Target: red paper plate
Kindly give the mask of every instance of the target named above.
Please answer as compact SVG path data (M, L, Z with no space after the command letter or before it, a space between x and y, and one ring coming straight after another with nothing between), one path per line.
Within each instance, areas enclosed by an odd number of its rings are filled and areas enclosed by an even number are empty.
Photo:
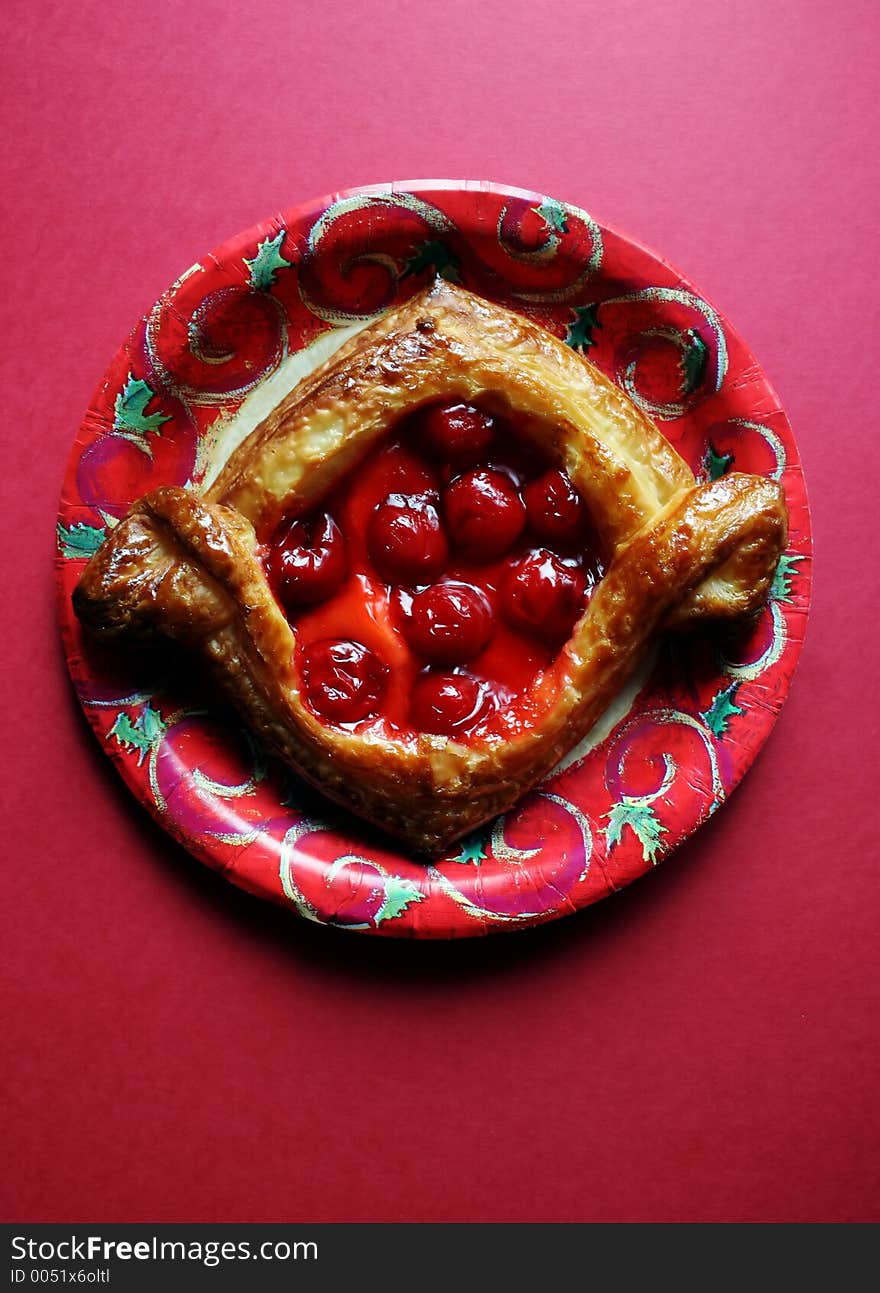
M198 858L243 888L320 923L385 935L448 938L543 923L591 904L653 868L727 799L767 738L785 697L801 647L809 603L811 538L806 494L793 434L776 395L751 353L721 314L665 260L580 210L541 195L482 183L431 181L356 189L292 209L231 240L188 270L141 320L107 371L76 437L59 508L57 570L61 622L70 672L89 722L130 788L165 828ZM283 367L312 364L343 327L366 321L424 286L437 272L539 321L610 374L651 417L701 478L717 476L732 466L782 481L790 513L790 539L762 619L738 639L697 638L665 644L585 743L511 811L428 867L317 796L270 759L215 700L137 660L99 650L81 634L69 597L87 558L136 497L159 485L204 482L233 416L247 417L264 384Z

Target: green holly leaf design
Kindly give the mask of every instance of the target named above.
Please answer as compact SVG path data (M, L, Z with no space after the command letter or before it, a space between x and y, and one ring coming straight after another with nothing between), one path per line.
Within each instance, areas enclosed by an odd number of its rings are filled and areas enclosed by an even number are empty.
M734 461L734 455L719 453L710 441L703 459L703 470L707 480L711 482L718 479L727 473Z
M411 903L423 901L424 895L414 882L395 876L389 876L385 882L385 897L381 907L376 914L375 921L377 925L383 920L392 919L402 914Z
M552 199L547 198L537 207L531 208L544 222L549 232L568 233L569 229L565 211L561 204Z
M257 255L253 259L244 258L244 262L249 270L249 281L252 288L259 291L266 291L274 285L278 271L290 267L293 262L285 259L281 253L281 248L287 231L283 228L274 239L267 238L258 244Z
M681 361L683 388L683 393L686 397L697 390L705 378L709 353L708 347L699 334L691 330L688 334L688 344L683 353Z
M640 842L644 860L654 864L658 853L662 845L661 836L668 830L655 816L652 806L643 800L624 798L621 802L614 804L608 816L609 820L605 833L606 840L609 850L620 842L624 828L629 827Z
M56 528L58 541L62 556L71 559L88 559L96 552L103 542L106 536L106 529L93 527L83 523L76 523L68 528L59 522Z
M787 554L781 554L771 585L769 596L771 600L786 602L792 602L791 580L798 574L796 567L804 559L803 555Z
M139 717L138 721L147 740L152 744L161 739L167 729L159 713L147 704Z
M460 278L459 261L452 251L443 243L437 240L429 240L422 244L411 258L406 261L406 267L401 278L430 269L437 275L451 282L458 282Z
M728 687L718 692L714 698L708 710L701 713L701 717L712 732L719 739L725 736L730 718L735 715L740 715L745 711L734 703L734 698L740 683L734 682Z
M165 725L159 713L147 703L134 722L123 712L119 713L108 735L116 740L117 744L126 751L137 752L138 758L138 766L142 765L145 757L162 738L166 729Z
M578 307L574 309L575 321L568 326L565 341L571 348L584 352L595 344L593 337L594 330L602 327L597 317L599 305L595 304L584 307Z
M451 861L461 864L473 864L479 866L481 862L487 855L486 845L489 837L484 833L478 836L473 835L462 841L460 851Z
M118 394L115 402L113 430L133 443L151 459L152 452L145 438L148 432L158 433L161 425L170 420L170 416L159 412L147 414L147 406L155 397L155 392L144 380L134 378L130 372L122 391Z

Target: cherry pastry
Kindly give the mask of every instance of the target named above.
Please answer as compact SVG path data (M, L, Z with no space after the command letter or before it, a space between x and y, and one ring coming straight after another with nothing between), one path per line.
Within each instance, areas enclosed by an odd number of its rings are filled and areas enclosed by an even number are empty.
M532 320L440 280L361 331L287 394L240 444L204 494L173 485L141 497L87 564L74 594L75 611L91 632L121 643L165 636L188 647L202 660L256 734L326 796L399 838L410 851L432 857L511 806L583 738L666 628L752 615L766 600L788 531L784 496L777 482L733 471L712 482L696 482L692 471L643 411L599 369ZM372 498L344 497L346 481L363 487L396 428L404 427L436 488L387 485ZM469 612L473 624L446 625L426 590L450 581L478 588L481 598L442 596ZM504 467L504 447L518 428L543 460L537 470ZM272 565L272 540L291 516L317 519L291 535L288 560ZM457 634L462 663L435 661L423 650ZM606 564L601 578L583 543L594 525ZM333 517L343 536L347 575L335 589L341 548L321 515ZM485 624L482 595L491 607L492 635L479 647ZM504 427L495 415L472 416L504 407Z

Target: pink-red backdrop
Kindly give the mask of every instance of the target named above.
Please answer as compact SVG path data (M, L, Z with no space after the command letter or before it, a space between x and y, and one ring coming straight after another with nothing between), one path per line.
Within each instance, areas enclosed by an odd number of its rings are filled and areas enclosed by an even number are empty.
M7 156L3 320L3 782L6 1146L0 1213L7 1220L877 1220L878 1061L876 773L877 433L875 405L876 7L867 0L551 4L259 1L255 4L13 3L4 10L2 94ZM530 932L453 945L398 943L319 930L236 892L173 845L130 798L82 720L67 681L55 625L52 584L55 503L69 444L95 385L133 321L187 265L226 237L287 205L349 185L422 176L489 178L546 192L585 208L659 249L723 309L755 351L785 403L803 456L812 503L816 557L813 611L801 666L774 735L730 804L657 872L601 906Z

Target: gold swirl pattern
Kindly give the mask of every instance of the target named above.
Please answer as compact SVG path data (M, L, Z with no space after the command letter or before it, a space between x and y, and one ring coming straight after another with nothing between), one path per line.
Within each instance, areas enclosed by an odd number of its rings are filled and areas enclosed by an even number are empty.
M768 478L779 482L787 466L787 457L785 447L780 437L766 425L743 418L732 418L729 423L744 430L753 432L760 436L774 455L776 465L773 471L769 474Z
M713 736L703 720L680 710L664 707L638 714L620 730L615 743L615 750L624 744L626 736L637 727L645 727L651 724L661 727L679 725L684 726L695 732L706 750L711 771L712 795L710 814L724 800L725 792ZM660 761L663 769L660 785L655 791L641 794L623 793L627 802L643 804L646 808L669 791L680 769L672 755L667 751L652 750L652 756ZM625 747L613 766L609 759L609 769L606 773L606 785L612 779L622 782L624 775L623 765L630 751Z
M516 246L506 235L503 225L511 209L506 205L501 208L496 225L496 235L499 246L514 260L527 264L543 264L555 257L561 241L559 234L552 225L548 225L545 240L539 247L530 249Z
M597 273L601 265L604 253L604 245L601 227L588 213L576 207L566 204L560 207L566 216L581 222L590 234L591 252L585 267L572 282L561 287L541 291L531 290L519 290L512 293L515 299L536 304L562 304L579 298L585 286ZM513 246L503 235L502 224L507 208L504 208L499 218L497 230L498 243L508 256L521 262L543 264L555 258L562 241L554 228L550 228L544 243L539 249L527 250Z
M192 769L192 780L199 790L222 799L235 799L254 794L259 784L265 779L267 772L267 764L264 752L246 729L242 729L241 733L252 757L253 770L243 781L231 784L218 781L198 767Z
M725 673L741 682L753 681L779 661L785 649L787 638L785 619L782 609L777 601L771 601L764 614L769 614L771 627L771 639L767 647L755 660L748 662L733 662L722 652L720 656L720 664Z
M600 307L638 302L675 303L700 314L711 332L715 343L716 372L713 390L717 393L721 388L728 369L728 350L721 321L713 308L696 294L679 288L649 287L599 302ZM615 376L632 400L648 415L665 420L672 420L683 416L694 403L696 393L677 401L656 401L647 396L639 389L637 380L638 358L632 357L616 367ZM673 327L665 326L647 329L639 335L645 338L659 337L672 343L683 358L692 343L688 333Z
M469 915L483 921L504 924L513 924L536 920L564 907L572 907L567 891L557 890L560 902L551 908L538 907L530 911L507 912L496 910L477 902L455 884L436 866L429 866L428 873L431 884L447 896ZM577 824L584 855L583 867L569 888L585 879L589 871L593 853L593 834L590 822L582 810L561 795L545 791L537 791L536 796L547 800L562 808ZM525 864L543 851L543 846L530 849L518 849L508 843L505 833L508 817L503 815L494 823L491 839L491 856L497 862L526 870Z
M303 818L287 830L282 841L279 856L279 877L284 893L301 916L315 923L324 924L316 909L298 887L293 877L293 862L298 844L303 837L314 833L333 832L335 828L330 822L317 818Z
M84 707L100 709L123 708L129 706L135 706L143 704L151 700L154 694L154 689L149 690L136 691L126 695L109 699L99 699L80 694L79 699Z
M203 772L200 768L181 764L182 778L195 786L202 798L210 798L214 818L223 822L222 801L241 798L255 793L257 786L266 776L266 764L261 751L245 730L241 728L241 733L253 758L253 771L241 782L232 784L221 782ZM204 709L180 708L162 720L161 731L150 747L147 760L149 785L157 809L162 815L168 811L167 799L159 783L159 759L168 736L175 726L186 719L211 717L210 711ZM263 829L262 822L243 828L233 809L229 809L228 819L231 830L205 830L204 834L217 842L239 847L251 844L261 836Z
M330 898L335 896L339 903L333 915L323 915L302 890L293 876L299 841L308 835L325 832L334 835L334 828L324 821L305 818L287 830L281 848L279 875L284 893L302 916L318 924L330 924L346 930L359 931L378 927L381 923L399 917L409 904L422 902L426 895L421 884L415 880L395 874L378 861L356 853L345 853L338 856L328 865L322 864L314 869L313 877ZM339 880L345 868L352 868L356 877L355 889L347 898ZM363 882L368 877L366 892L356 893L357 881ZM300 864L309 867L300 854Z
M378 208L403 210L420 218L433 234L444 235L454 230L454 223L439 209L410 193L396 192L392 194L375 194L342 198L332 204L314 224L309 234L304 263L317 257L329 232L338 221L351 214ZM301 277L298 284L301 301L314 315L333 326L370 321L380 316L389 304L402 270L400 262L388 253L380 251L361 251L343 260L338 266L338 272L346 278L355 267L367 264L378 266L386 270L388 277L388 295L375 308L363 311L355 311L322 304L306 288Z
M233 349L220 351L213 349L204 334L207 311L219 301L229 300L246 289L238 287L222 288L214 297L208 296L198 305L191 318L185 321L176 316L174 299L181 286L196 272L205 272L205 267L198 263L189 269L160 299L147 316L144 343L145 350L156 379L166 391L180 401L192 421L192 407L227 406L245 397L278 368L288 354L288 320L283 304L268 292L253 293L259 300L262 308L269 312L275 334L271 350L262 363L245 365L248 374L246 379L235 382L228 388L217 388L205 379L196 383L178 380L162 356L162 344L167 326L167 316L176 317L178 325L185 330L189 352L201 363L219 373L220 368L237 359L237 352Z

